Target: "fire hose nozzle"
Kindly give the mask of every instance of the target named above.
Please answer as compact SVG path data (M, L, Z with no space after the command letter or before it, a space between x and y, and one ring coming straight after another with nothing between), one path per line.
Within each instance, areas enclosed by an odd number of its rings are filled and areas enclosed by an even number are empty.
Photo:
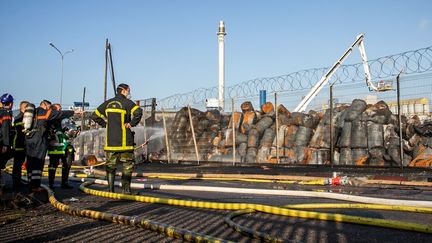
M324 184L327 185L337 186L342 185L348 185L349 183L348 177L347 176L339 177L341 176L337 176L335 177L329 178L325 178Z

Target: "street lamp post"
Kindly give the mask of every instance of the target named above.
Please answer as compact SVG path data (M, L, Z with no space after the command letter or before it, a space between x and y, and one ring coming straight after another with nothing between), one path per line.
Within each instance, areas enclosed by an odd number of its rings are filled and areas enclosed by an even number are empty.
M60 96L60 102L58 103L62 104L62 98L63 82L63 70L64 56L69 53L71 53L75 50L72 49L67 51L63 53L52 43L50 41L49 45L52 47L60 54L61 58L61 73Z

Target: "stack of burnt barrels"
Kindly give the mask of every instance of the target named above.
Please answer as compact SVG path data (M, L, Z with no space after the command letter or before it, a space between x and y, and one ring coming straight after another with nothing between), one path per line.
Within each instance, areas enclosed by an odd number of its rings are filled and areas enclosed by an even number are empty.
M421 123L419 117L415 116L408 120L406 130L406 135L409 139L404 145L404 150L408 152L412 156L403 161L410 166L428 167L431 168L432 166L432 120L428 119Z
M221 128L226 126L229 120L229 116L223 116L217 111L202 112L196 109L191 108L191 114L199 155L199 160L207 160L209 155L213 153L215 149L219 146ZM178 160L196 160L196 155L190 122L188 108L184 107L178 112L176 114L172 124L168 130L168 134L171 152L171 159L175 161Z
M381 101L373 105L368 106L364 100L355 99L349 107L339 112L339 118L336 122L337 140L337 149L335 159L335 164L348 165L386 165L388 160L384 160L385 150L385 139L394 139L398 141L398 137L386 137L384 133L384 127L389 126L389 122L391 117L391 113L385 102ZM392 135L396 134L394 130L394 126L390 126L393 130Z
M402 127L404 160L400 160L399 134L400 130L397 116L392 113L384 100L370 106L361 99L354 99L350 105L345 105L334 107L332 117L329 109L322 112L309 111L308 113L290 112L282 105L278 105L276 114L273 104L269 102L265 103L259 111L255 110L250 102L244 102L241 106L241 111L233 114L222 114L217 111L202 112L195 109L191 110L193 124L196 137L200 160L232 162L235 148L235 162L241 162L258 163L263 162L297 164L330 164L331 158L330 147L334 147L333 163L337 165L406 166L432 166L432 121L421 122L417 115L409 119L402 117ZM189 117L187 108L183 108L177 113L169 130L169 138L171 145L172 160L192 160L196 159Z

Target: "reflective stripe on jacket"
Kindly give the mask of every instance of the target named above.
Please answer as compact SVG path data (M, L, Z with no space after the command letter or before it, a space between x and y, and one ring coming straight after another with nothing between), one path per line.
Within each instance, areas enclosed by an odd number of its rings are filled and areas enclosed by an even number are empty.
M70 144L68 140L68 138L61 130L60 132L60 128L56 128L59 129L55 132L54 137L50 142L48 149L48 154L64 155L66 150Z
M13 127L13 143L12 145L15 151L24 151L25 145L25 135L23 131L24 127L23 120L23 113L21 112L14 118Z
M41 107L35 108L35 124L34 129L27 134L26 139L26 154L31 157L42 159L44 159L46 155L48 148L48 123L56 120L60 120L64 118L70 117L75 113L72 111L59 111L50 109L46 110Z
M11 126L12 118L12 112L9 110L4 108L0 108L0 145L5 146L11 146L12 144L12 138L11 134L12 124Z

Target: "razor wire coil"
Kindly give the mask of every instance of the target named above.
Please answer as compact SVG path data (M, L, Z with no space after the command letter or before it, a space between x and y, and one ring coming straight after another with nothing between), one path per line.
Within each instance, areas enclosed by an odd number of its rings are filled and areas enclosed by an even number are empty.
M227 98L245 98L257 96L260 90L267 90L268 93L298 91L310 89L327 71L330 67L322 68L311 68L280 76L259 78L248 80L232 86L226 87ZM432 46L419 49L382 57L368 61L371 74L373 80L379 80L393 78L403 71L405 75L412 74L417 74L432 71ZM177 109L184 106L203 103L207 98L213 98L218 96L218 86L207 88L201 88L193 90L189 92L176 94L163 98L159 100L159 108L170 109ZM346 84L353 83L365 80L363 67L362 63L341 65L332 78L336 84Z

